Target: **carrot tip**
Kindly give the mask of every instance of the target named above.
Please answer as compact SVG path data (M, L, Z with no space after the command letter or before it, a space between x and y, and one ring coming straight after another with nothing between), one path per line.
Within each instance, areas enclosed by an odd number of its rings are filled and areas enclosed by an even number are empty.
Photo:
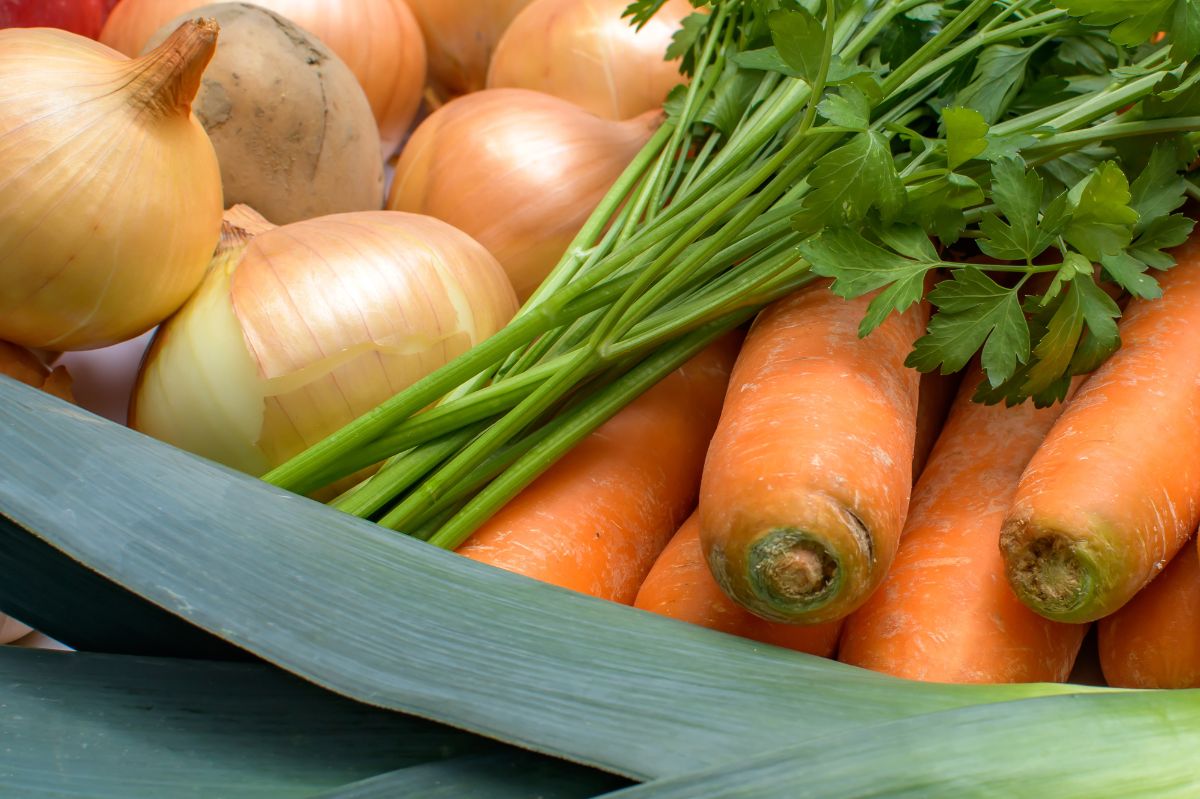
M1075 622L1092 620L1087 616L1095 583L1088 559L1080 549L1079 543L1061 534L1042 535L1027 541L1019 541L1015 535L1007 531L1001 536L1001 547L1005 555L1008 580L1021 600L1037 613L1054 620Z

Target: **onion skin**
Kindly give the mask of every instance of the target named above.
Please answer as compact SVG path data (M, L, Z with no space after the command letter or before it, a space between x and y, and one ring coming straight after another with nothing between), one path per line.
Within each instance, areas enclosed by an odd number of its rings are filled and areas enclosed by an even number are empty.
M433 218L378 211L333 215L268 230L240 243L233 236L192 300L160 329L142 367L130 416L131 426L172 444L252 474L260 474L316 442L503 327L517 311L512 288L494 258L468 236Z
M493 89L462 96L437 110L419 125L400 157L387 208L437 217L462 230L489 249L505 270L523 302L549 273L602 197L662 121L658 110L621 123L601 119L568 102L542 93L520 89Z
M333 0L245 0L280 14L319 38L347 65L364 90L379 128L382 156L386 158L396 151L406 135L418 110L426 77L426 48L416 19L404 0L355 0L348 2ZM123 0L112 12L100 35L100 41L130 56L140 52L153 33L169 20L207 4L210 0Z
M161 49L132 61L91 40L51 28L0 30L0 275L0 337L28 347L59 350L96 348L144 333L176 309L200 282L219 234L222 199L219 169L211 143L189 108L203 69L215 48L217 29L212 21L195 21L183 26Z
M494 50L509 24L533 0L407 0L416 17L426 45L430 83L435 93L444 99L450 99L485 88L488 68Z
M33 353L26 349L0 340L0 375L5 375L34 388L40 389L69 402L75 402L72 387L72 379L68 370L63 366L48 367Z
M683 19L695 10L688 0L670 0L638 31L621 14L629 4L628 0L534 0L512 21L499 42L491 59L487 80L487 88L522 88L545 92L577 104L592 113L608 119L623 120L662 106L669 91L683 80L678 70L678 60L666 61L663 57Z

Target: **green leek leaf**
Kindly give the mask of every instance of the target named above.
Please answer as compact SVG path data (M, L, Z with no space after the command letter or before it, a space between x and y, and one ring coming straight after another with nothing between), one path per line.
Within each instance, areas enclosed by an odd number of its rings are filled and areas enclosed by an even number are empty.
M725 635L526 579L427 545L154 441L7 378L0 378L0 518L0 550L21 554L3 564L10 574L25 567L52 576L54 562L77 561L149 602L318 685L373 705L398 710L636 778L660 777L746 757L776 744L943 708L1082 689L1076 685L952 686L906 683L871 672ZM79 592L89 587L46 581L40 593ZM7 583L0 581L0 611L10 610L14 598ZM79 599L103 605L113 594L99 593ZM64 619L55 636L72 644ZM38 546L14 546L23 539L36 539Z
M347 701L265 665L35 650L0 646L0 795L34 799L69 796L171 799L213 797L271 799L303 797L388 771L485 751L510 758L515 751L461 731Z

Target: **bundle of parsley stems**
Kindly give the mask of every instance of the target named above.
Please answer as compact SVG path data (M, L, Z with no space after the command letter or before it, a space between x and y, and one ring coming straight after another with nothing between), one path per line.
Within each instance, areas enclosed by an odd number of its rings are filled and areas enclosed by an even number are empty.
M930 269L945 276L927 296L937 310L909 362L922 370L957 371L980 349L988 381L979 399L1052 402L1073 375L1092 369L1116 348L1119 307L1099 281L1151 298L1158 287L1148 271L1173 265L1163 248L1181 244L1192 224L1175 211L1196 188L1180 173L1194 156L1194 131L1200 128L1200 70L1189 62L1200 48L1200 14L1185 0L1146 4L1142 18L1115 0L813 0L692 0L703 12L689 17L667 55L680 58L689 80L667 99L665 122L612 188L539 290L501 332L263 477L278 486L306 494L382 461L379 471L333 500L333 506L451 549L590 431L723 333L747 321L764 305L820 277L833 277L832 289L847 298L878 290L861 329L865 335L889 313L919 301ZM639 0L625 12L643 24L666 0Z

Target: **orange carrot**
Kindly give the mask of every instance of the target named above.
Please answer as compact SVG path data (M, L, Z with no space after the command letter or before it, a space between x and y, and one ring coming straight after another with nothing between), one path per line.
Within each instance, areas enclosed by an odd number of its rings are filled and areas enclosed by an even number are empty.
M722 416L705 465L699 509L702 547L715 579L735 601L765 619L796 623L814 623L842 618L860 605L881 581L895 553L911 491L919 373L902 365L928 316L924 304L891 316L865 339L856 332L872 295L849 301L836 297L821 281L769 306L757 318L738 357Z
M1086 381L1028 465L1005 523L1001 540L1008 578L1020 599L1042 615L1062 621L1085 622L1111 614L1136 594L1186 542L1200 521L1200 319L1200 236L1175 251L1178 265L1160 277L1163 293L1161 299L1131 301L1119 327L1124 345Z
M459 554L547 582L625 604L632 604L639 586L658 555L695 503L706 448L716 424L739 340L731 335L719 340L663 380L598 428L507 504L458 548Z
M912 475L913 483L917 481L939 436L960 384L960 373L944 375L935 371L922 374L920 378Z
M834 653L841 628L841 620L813 625L798 625L767 621L747 611L724 594L711 575L700 545L700 527L698 515L692 514L664 549L639 589L634 605L639 608L708 628L778 646L827 657Z
M979 405L970 399L983 376L977 366L968 373L928 463L915 489L896 559L881 586L862 607L848 618L839 649L839 660L905 678L944 682L1005 682L1066 681L1088 627L1046 620L1023 605L1008 585L996 540L1022 471L1063 408L1059 405L1037 410L1030 401L1015 407Z
M1101 667L1108 685L1135 688L1200 688L1200 557L1195 546L1184 546L1159 575L1118 611L1098 622L1098 644Z

